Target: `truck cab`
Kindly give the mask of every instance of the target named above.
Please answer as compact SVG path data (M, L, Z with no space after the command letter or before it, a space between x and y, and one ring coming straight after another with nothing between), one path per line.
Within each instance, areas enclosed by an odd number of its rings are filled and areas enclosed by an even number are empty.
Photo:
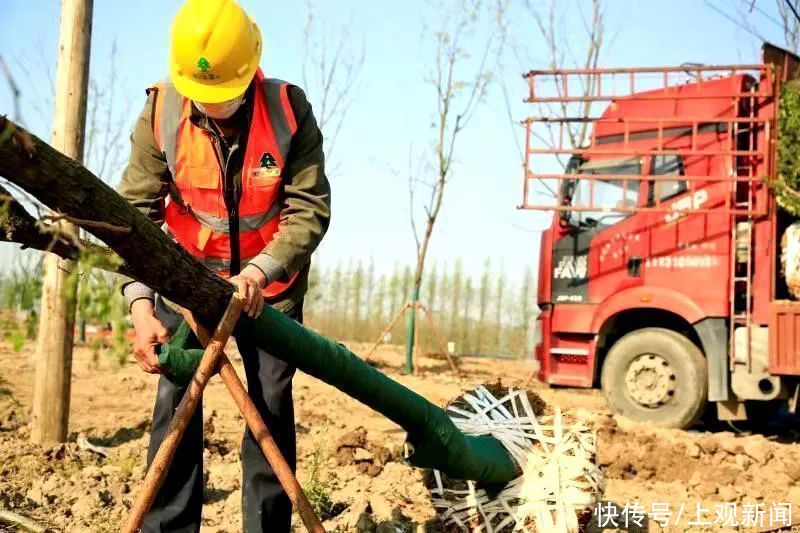
M540 240L538 294L540 340L536 348L537 379L552 385L602 388L612 410L634 419L672 427L688 427L702 417L709 401L715 403L721 419L742 420L752 402L787 401L796 398L800 356L788 348L778 355L769 346L779 335L769 327L778 305L786 313L785 286L780 280L779 251L775 241L793 220L777 208L770 186L774 173L780 87L797 69L797 57L766 44L762 64L751 65L616 69L531 71L526 76L534 109L545 111L526 120L528 133L523 208L553 211L552 221ZM778 372L773 363L781 357L789 362ZM568 112L557 117L548 112L556 107ZM556 196L544 199L542 183ZM567 162L558 169L553 159Z

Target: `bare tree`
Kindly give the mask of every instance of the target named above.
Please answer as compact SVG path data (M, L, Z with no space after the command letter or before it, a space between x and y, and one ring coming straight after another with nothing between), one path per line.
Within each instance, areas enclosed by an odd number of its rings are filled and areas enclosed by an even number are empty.
M535 21L540 33L548 48L550 61L549 68L553 69L574 67L588 70L597 68L599 61L605 31L604 20L605 15L601 0L591 0L592 9L589 18L582 10L580 13L582 24L586 33L586 41L581 55L577 55L572 44L576 40L573 35L558 29L556 22L558 2L551 0L545 14L528 0L526 0L526 7ZM584 147L588 133L589 122L585 120L578 122L558 123L564 125L571 147ZM572 109L569 102L560 102L560 117L577 116L585 119L589 116L592 102L588 100L577 103L577 109ZM597 92L598 78L588 74L581 78L581 96L594 96ZM552 128L548 128L550 135L549 142L551 146L556 144ZM561 97L563 89L560 84L554 83L555 90Z
M753 0L738 0L733 12L731 12L729 3L716 0L704 0L706 5L742 30L761 41L772 41L766 35L766 30L771 27L782 32L783 44L788 50L797 53L800 46L800 6L796 0L774 0L776 11L772 13L763 7L764 3Z
M14 112L13 117L15 121L22 123L20 107L20 100L21 92L2 55L0 55L0 67L7 82L12 95Z
M124 81L119 75L118 43L113 39L105 64L108 70L100 76L94 74L89 81L86 126L86 135L83 156L86 166L102 179L108 183L117 178L124 165L127 154L127 143L131 120L127 115L132 99L124 94ZM30 111L44 124L48 124L52 119L55 91L55 85L50 66L43 50L39 50L35 55L25 54L16 58L14 70L21 75L20 104L24 110ZM7 76L9 80L14 79L6 63ZM0 57L0 71L4 68ZM43 85L42 78L48 81Z
M51 124L55 90L55 80L53 74L55 67L47 58L47 53L43 44L40 44L13 56L7 56L9 69L13 69L22 76L18 76L22 88L20 103L26 114L28 122L32 122L31 115L38 121L40 126L47 128Z
M460 135L469 124L476 111L483 103L505 42L505 33L502 28L507 1L456 0L447 4L453 8L443 13L440 29L434 33L435 50L433 71L427 81L433 87L436 100L435 136L433 144L433 162L426 168L409 172L410 220L416 247L416 264L412 288L412 305L417 305L432 235L442 207L447 185L453 175L453 165ZM412 372L415 320L415 306L411 306L407 339L407 372ZM425 194L421 205L423 217L419 217L419 209L415 209L418 193ZM473 58L466 52L467 48L480 51L480 55ZM493 25L489 31L483 32L488 21ZM413 157L410 153L408 165L413 166Z
M106 63L108 67L107 75L89 79L86 127L83 157L85 165L108 184L118 178L126 159L128 134L131 124L127 112L130 108L130 97L124 96L123 81L118 75L119 69L117 44L114 38ZM54 82L43 51L36 56L24 56L17 59L14 70L21 74L25 91L19 90L21 108L34 113L44 123L50 122L54 103ZM25 205L35 211L39 220L46 221L52 218L36 199L5 180L0 180L0 184L12 190ZM14 75L0 56L0 70L4 71L9 84L13 84ZM40 72L48 82L44 85L33 76L33 72ZM55 227L48 224L46 229L53 232L54 241L59 238ZM92 240L86 231L81 231L81 238ZM21 115L21 111L16 111L16 115Z
M89 81L86 142L84 156L87 166L106 183L112 184L112 180L118 179L126 161L128 149L127 145L130 128L129 118L124 114L131 106L131 98L123 94L123 83L118 74L119 64L116 39L113 39L107 61L108 74L101 83L96 76Z
M542 40L533 40L545 44L548 69L578 68L588 70L597 68L605 44L605 11L603 0L591 0L591 10L578 9L584 32L581 37L563 27L563 13L564 3L553 0L547 2L524 0L525 10ZM570 122L542 122L531 129L531 136L545 147L555 148L561 144L561 139L565 137L571 147L578 148L585 145L589 134L589 117L593 103L586 98L581 102L560 102L554 105L549 103L537 103L536 115L544 117L562 116L583 119ZM505 80L502 84L506 111L522 163L526 156L517 127L519 120L515 115ZM529 70L534 63L529 52L512 37L508 36L517 66L513 79L517 81L519 73ZM587 97L596 95L598 90L598 77L587 75L580 78L580 94L572 95ZM563 96L563 87L555 79L551 87L558 96ZM562 154L554 154L562 168L567 166ZM543 183L549 194L555 197L555 192L547 184Z
M784 43L787 48L793 52L797 52L800 45L800 16L798 16L798 6L796 0L776 0L778 12L780 17L780 25L782 26L784 38ZM755 8L755 2L752 7Z
M316 106L315 115L319 126L325 137L325 145L326 158L330 159L334 150L336 141L356 92L358 80L365 60L366 48L363 38L359 48L351 46L352 31L344 27L335 32L329 33L329 29L320 24L313 15L316 11L313 0L306 0L307 15L304 33L304 43L302 69L303 87L309 91L309 97Z

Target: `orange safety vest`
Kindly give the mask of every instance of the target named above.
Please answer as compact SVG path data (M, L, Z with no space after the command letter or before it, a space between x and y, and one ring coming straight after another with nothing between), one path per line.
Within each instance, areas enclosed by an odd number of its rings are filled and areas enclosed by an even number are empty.
M191 122L192 102L177 92L169 81L152 86L158 90L153 120L154 134L159 147L164 154L178 194L173 191L167 199L164 230L196 258L223 277L229 277L232 257L228 214L223 195L222 171L211 134ZM281 179L292 137L298 128L288 97L289 83L275 79L265 79L260 69L255 75L255 84L264 90L255 90L252 116L242 171L241 198L238 205L239 219L240 262L244 264L263 251L278 230L282 202L280 198ZM297 278L297 273L287 282L272 282L263 291L264 297L274 297L285 291Z

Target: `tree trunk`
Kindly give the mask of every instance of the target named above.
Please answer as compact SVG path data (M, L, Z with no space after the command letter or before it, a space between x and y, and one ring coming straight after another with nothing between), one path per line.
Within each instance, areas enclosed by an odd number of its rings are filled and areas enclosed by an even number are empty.
M414 368L413 358L416 336L416 306L419 299L419 289L415 284L411 297L407 327L406 344L406 357L405 370L406 374L413 374Z
M67 437L69 411L76 284L69 281L75 262L49 253L45 258L42 300L37 344L31 439L37 443L64 442ZM64 0L62 5L52 144L67 156L81 162L83 152L90 51L93 0ZM61 231L65 234L77 236L76 228L68 223L62 223Z
M22 129L4 117L0 117L0 174L29 193L54 211L78 221L79 225L109 245L125 263L125 273L138 280L180 305L193 311L208 326L213 327L222 315L233 290L233 286L202 265L180 246L172 241L151 221L88 170Z
M27 191L51 208L81 220L78 225L105 241L129 266L132 276L214 325L220 320L234 290L233 286L206 268L168 237L142 214L90 172L25 132L0 116L0 174ZM237 326L241 334L305 372L320 379L391 419L408 432L407 460L414 466L441 469L447 476L495 484L504 484L520 474L518 465L500 441L489 435L471 436L459 431L445 411L389 378L341 345L317 334L268 306L257 319L242 318Z
M419 300L424 271L425 261L428 247L436 218L429 218L426 226L426 230L422 241L417 250L417 259L412 286L411 303L410 311L408 321L406 343L406 374L413 374L414 370L414 365L413 360L415 345L417 338L416 331L416 311Z

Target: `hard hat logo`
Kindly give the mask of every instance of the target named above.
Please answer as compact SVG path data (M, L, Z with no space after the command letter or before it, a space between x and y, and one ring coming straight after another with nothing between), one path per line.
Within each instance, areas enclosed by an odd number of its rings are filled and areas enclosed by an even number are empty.
M211 67L210 63L208 61L205 57L200 57L197 63L197 67L201 70L199 72L195 72L192 76L196 79L207 80L212 80L219 79L220 76L209 71Z

